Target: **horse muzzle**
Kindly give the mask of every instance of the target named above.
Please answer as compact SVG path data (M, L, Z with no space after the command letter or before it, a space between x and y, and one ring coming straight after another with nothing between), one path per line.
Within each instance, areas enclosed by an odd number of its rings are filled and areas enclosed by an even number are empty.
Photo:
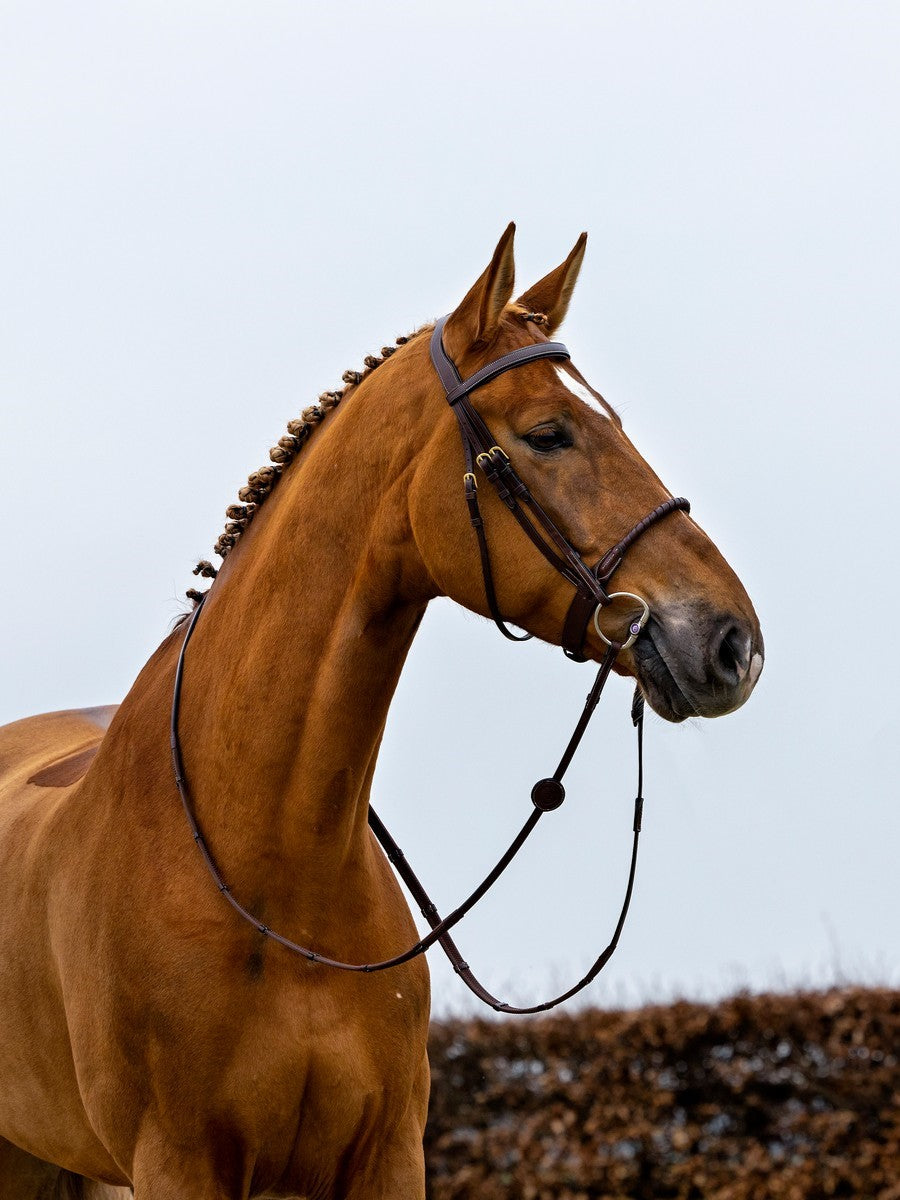
M634 674L652 708L665 719L677 722L692 716L716 717L734 711L750 697L761 672L764 659L763 639L758 624L742 616L715 610L704 603L679 603L671 606L654 605L652 615L631 649Z

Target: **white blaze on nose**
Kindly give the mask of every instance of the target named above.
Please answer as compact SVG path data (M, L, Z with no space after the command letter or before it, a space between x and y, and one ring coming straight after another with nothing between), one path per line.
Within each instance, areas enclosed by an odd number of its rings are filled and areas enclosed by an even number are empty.
M760 674L763 664L763 656L759 653L755 653L752 658L750 663L749 674L751 684L755 684Z
M593 411L606 419L610 419L610 415L601 402L591 391L562 368L557 366L556 371L561 383L575 396L585 404Z

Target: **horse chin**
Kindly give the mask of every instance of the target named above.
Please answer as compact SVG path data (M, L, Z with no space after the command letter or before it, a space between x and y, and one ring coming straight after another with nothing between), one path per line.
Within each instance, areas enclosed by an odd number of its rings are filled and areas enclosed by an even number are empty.
M632 649L633 675L647 703L662 718L673 723L679 723L690 717L703 715L680 687L675 675L655 643L649 630L645 630Z
M658 715L670 722L679 723L689 718L704 715L681 688L673 672L646 628L630 649L620 655L612 668L617 675L633 679L650 708ZM599 642L595 644L590 643L586 649L589 659L599 665L603 660L607 647Z

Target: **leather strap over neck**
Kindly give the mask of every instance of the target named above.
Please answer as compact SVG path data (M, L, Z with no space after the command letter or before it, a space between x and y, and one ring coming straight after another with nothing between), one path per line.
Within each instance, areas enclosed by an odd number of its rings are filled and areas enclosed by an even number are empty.
M490 889L521 848L543 815L558 808L566 796L563 778L588 725L623 643L609 640L586 704L553 775L537 781L531 792L533 810L495 867L457 908L442 918L400 849L370 806L368 823L430 925L430 932L405 950L385 960L353 964L329 958L282 935L259 920L231 891L203 834L192 804L180 743L179 719L186 650L203 608L204 598L199 602L187 624L176 667L170 721L170 742L174 778L192 836L214 883L235 912L261 935L311 963L349 972L372 973L408 963L439 941L460 978L478 998L504 1014L545 1012L583 989L593 980L613 954L622 930L633 891L643 807L643 700L637 691L631 714L638 736L638 786L634 806L632 851L624 899L611 940L578 983L548 1001L523 1008L497 1000L476 978L451 937L451 931ZM634 526L591 570L531 494L469 400L469 393L508 370L540 358L568 358L568 351L559 343L542 343L517 350L487 365L464 382L442 345L443 318L435 327L431 345L432 358L460 427L466 467L464 478L466 500L479 545L486 592L491 613L504 635L516 641L522 638L507 629L500 614L493 582L490 559L477 499L476 462L542 555L574 586L576 592L565 621L562 645L571 658L580 659L588 619L612 599L604 588L628 549L650 526L673 511L690 509L683 497L665 501ZM632 639L639 635L643 622L632 625Z

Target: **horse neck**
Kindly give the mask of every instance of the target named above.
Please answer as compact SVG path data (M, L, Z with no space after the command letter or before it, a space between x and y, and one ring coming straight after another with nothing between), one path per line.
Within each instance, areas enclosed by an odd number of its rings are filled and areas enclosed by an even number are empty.
M192 796L202 827L230 883L251 898L257 884L270 896L279 884L287 896L301 861L305 890L318 878L323 886L364 851L368 793L387 712L409 647L433 589L413 548L403 478L417 441L416 419L403 419L396 394L380 406L376 378L367 379L315 435L284 476L226 562L205 605L186 657L181 723L184 758ZM393 362L378 371L388 377Z

